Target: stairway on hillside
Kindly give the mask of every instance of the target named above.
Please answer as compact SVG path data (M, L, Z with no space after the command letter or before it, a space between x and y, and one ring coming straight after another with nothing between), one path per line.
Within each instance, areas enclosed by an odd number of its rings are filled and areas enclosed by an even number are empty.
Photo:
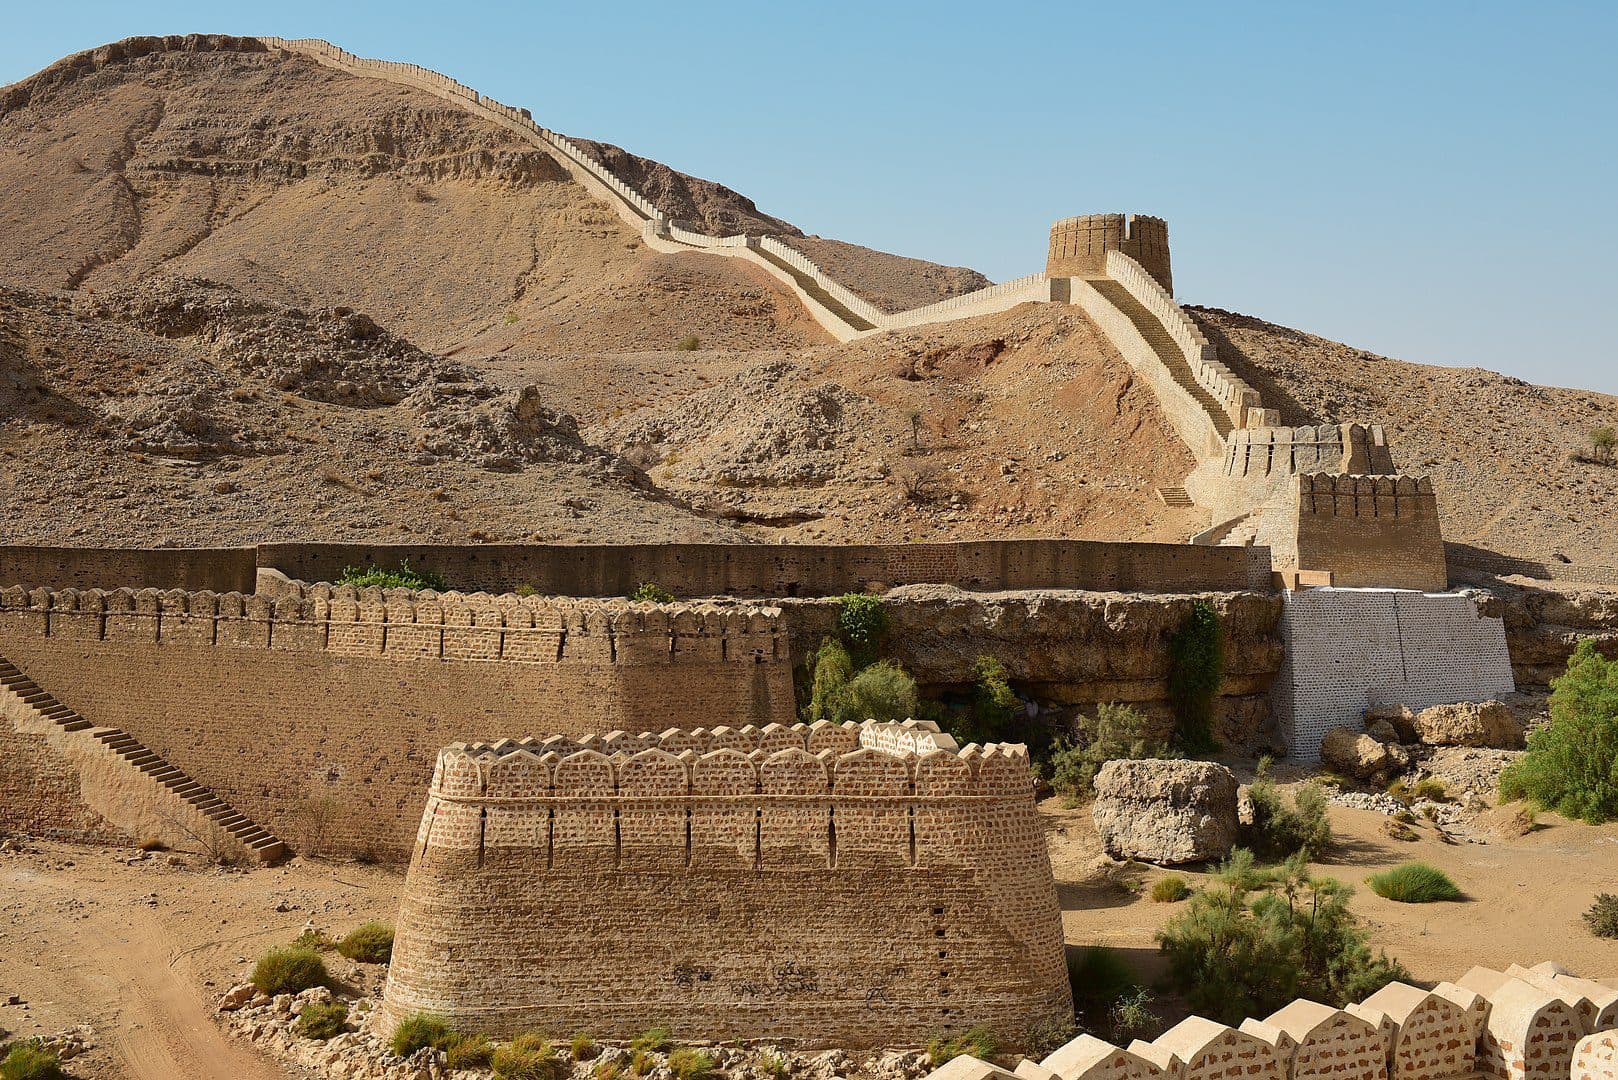
M846 306L832 296L810 276L790 263L761 246L753 250L774 265L790 275L805 292L855 330L861 331L874 329L874 324L849 310Z
M1217 546L1252 546L1256 538L1259 527L1258 515L1249 515L1238 522L1217 541Z
M1169 485L1156 488L1156 492L1161 502L1167 507L1191 507L1196 505L1183 485Z
M190 806L241 845L251 858L260 863L275 863L291 854L283 841L245 817L205 787L120 728L100 728L57 700L5 658L0 656L0 689L14 696L64 732L77 734L82 738L97 742L129 768Z
M1222 404L1197 382L1179 346L1158 317L1138 301L1123 284L1107 276L1085 279L1101 295L1128 317L1164 364L1176 382L1189 392L1208 414L1221 438L1228 438L1234 426Z

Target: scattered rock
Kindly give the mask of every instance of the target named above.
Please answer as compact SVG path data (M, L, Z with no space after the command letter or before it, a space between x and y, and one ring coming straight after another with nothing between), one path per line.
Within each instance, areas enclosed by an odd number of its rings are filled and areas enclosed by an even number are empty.
M249 983L243 983L232 987L221 998L217 1007L219 1012L231 1012L247 1006L254 998L257 992L254 986Z
M1384 773L1389 768L1390 760L1387 744L1368 734L1346 727L1337 727L1326 733L1321 743L1320 754L1322 762L1340 774L1362 780Z
M1109 855L1167 865L1207 861L1224 857L1235 843L1238 830L1238 784L1231 770L1212 762L1147 759L1106 762L1096 779L1093 818Z

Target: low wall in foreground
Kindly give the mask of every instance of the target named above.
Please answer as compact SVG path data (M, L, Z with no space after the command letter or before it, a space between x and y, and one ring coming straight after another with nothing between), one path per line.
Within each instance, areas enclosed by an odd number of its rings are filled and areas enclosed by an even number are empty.
M447 1016L461 1028L505 1036L521 1030L587 1031L624 1040L661 1021L680 1039L764 1039L853 1048L925 1043L931 1037L986 1022L1015 1044L1036 1022L1072 1015L1059 909L1023 747L967 747L913 725L819 726L775 737L750 754L672 731L645 748L616 754L536 743L448 748L440 755L404 888L383 1008L389 1023L421 1010Z

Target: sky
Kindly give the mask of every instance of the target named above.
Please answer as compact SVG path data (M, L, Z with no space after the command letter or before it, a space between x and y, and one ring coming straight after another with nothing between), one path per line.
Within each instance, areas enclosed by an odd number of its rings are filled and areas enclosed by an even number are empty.
M1042 269L1049 223L1062 216L1109 211L1152 213L1168 219L1178 299L1244 312L1404 360L1497 370L1539 383L1618 390L1618 3L1081 3L635 3L280 3L1 2L0 84L21 79L66 54L135 34L210 32L326 38L359 55L414 62L449 74L564 134L598 138L734 188L805 231L1009 278Z

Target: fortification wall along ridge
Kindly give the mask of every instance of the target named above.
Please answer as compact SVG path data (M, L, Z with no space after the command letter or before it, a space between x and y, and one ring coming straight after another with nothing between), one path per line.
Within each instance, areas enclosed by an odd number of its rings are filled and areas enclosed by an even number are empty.
M514 716L562 733L596 729L661 730L695 715L739 727L794 719L791 664L777 609L743 606L726 609L401 593L315 586L312 599L146 590L0 590L0 654L93 723L124 729L249 816L299 847L404 856L436 750L448 738L480 738L510 729ZM43 801L61 786L42 779L36 787ZM7 791L19 801L34 787Z
M1139 263L1162 288L1172 294L1173 289L1167 229L1165 219L1148 215L1115 213L1103 213L1076 216L1059 220L1051 226L1046 274L1052 277L1087 277L1106 270L1107 252L1121 252Z
M443 1014L462 1027L504 1034L523 1029L584 1030L611 1038L629 1038L655 1020L668 1020L679 1037L793 1040L816 1046L865 1047L913 1042L983 1021L1008 1034L1071 1010L1058 905L1022 746L957 747L925 724L776 729L749 753L688 732L665 732L654 746L611 754L544 743L451 747L439 756L404 891L383 1008L390 1023L420 1009Z

